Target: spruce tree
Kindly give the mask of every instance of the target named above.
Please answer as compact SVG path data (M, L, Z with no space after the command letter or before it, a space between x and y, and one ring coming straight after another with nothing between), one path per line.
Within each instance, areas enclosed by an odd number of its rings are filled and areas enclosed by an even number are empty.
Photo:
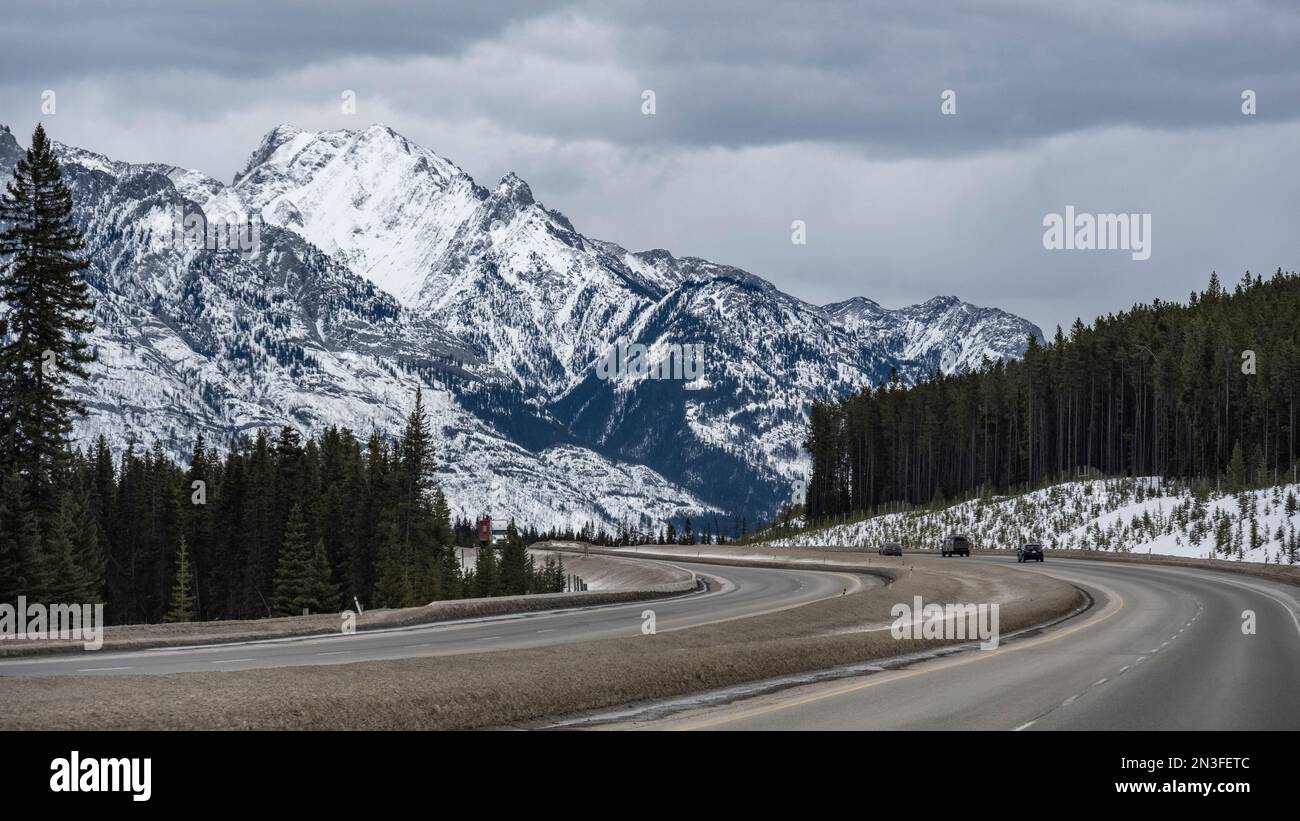
M451 545L453 538L449 505L445 495L440 486L435 485L433 493L432 513L433 521L433 528L432 537L435 545Z
M313 611L328 612L337 611L339 603L339 594L331 579L331 568L323 539L318 539L313 550L311 573L308 580L307 596L313 600L305 605Z
M478 547L474 573L473 596L479 598L492 597L500 594L501 578L499 561L495 551L489 543Z
M507 525L507 540L501 554L500 591L502 595L523 595L528 592L529 570L529 562L526 548L516 526L513 517Z
M567 585L567 575L564 566L562 556L555 555L553 564L548 559L547 568L549 575L549 592L565 592Z
M0 478L0 603L15 604L18 595L33 597L42 585L37 561L41 552L40 535L37 516L31 504L25 480L15 470Z
M0 471L17 467L40 487L49 486L49 469L62 456L74 414L85 414L85 408L67 392L72 378L86 378L85 364L93 359L82 336L93 329L92 304L81 272L90 264L81 257L84 242L72 219L73 201L42 125L36 126L27 154L19 160L0 202L0 298L9 309L0 332L0 458Z
M314 550L308 546L305 523L300 505L293 505L286 523L276 574L273 607L277 616L301 615L305 609L309 612L330 612L337 606L337 596L329 580L329 566L324 554L323 542L318 541Z
M51 524L43 536L40 555L37 559L37 567L42 583L34 594L50 602L73 603L88 603L100 600L98 587L94 573L95 560L87 558L98 548L97 541L91 545L86 543L87 536L94 541L97 535L85 527L81 508L68 490L61 497Z
M191 622L194 617L194 602L192 594L192 571L190 566L188 546L185 538L181 537L177 551L175 579L172 589L168 610L163 620L167 622Z
M415 603L414 582L411 576L411 567L405 546L398 533L397 525L390 514L386 514L380 529L383 535L379 551L380 566L374 592L375 605L379 607L392 608L410 607Z

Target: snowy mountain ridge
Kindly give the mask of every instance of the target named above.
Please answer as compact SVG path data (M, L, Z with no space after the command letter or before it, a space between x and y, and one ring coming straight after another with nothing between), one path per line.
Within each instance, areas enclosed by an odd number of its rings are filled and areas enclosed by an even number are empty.
M453 163L378 124L363 130L312 132L281 125L267 133L231 185L171 164L126 164L80 148L57 145L93 265L87 277L96 292L98 326L92 340L101 356L83 396L94 412L76 431L83 440L102 432L116 445L160 441L164 450L183 459L196 430L220 444L255 428L291 424L313 433L328 424L396 432L416 387L423 384L441 449L442 480L458 513L511 510L538 526L630 523L644 526L687 515L766 514L786 498L807 467L799 445L810 404L887 378L891 369L911 380L938 366L949 372L1020 354L1033 324L948 297L892 312L864 299L822 307L802 302L745 270L658 250L635 252L581 234L564 215L539 203L525 181L510 173L489 191ZM688 387L681 380L599 379L595 366L612 346L637 342L660 357L673 346L696 344L705 352L703 374ZM259 216L265 226L254 254L181 247L167 242L178 208L220 219ZM22 151L8 131L0 132L0 173L7 177Z

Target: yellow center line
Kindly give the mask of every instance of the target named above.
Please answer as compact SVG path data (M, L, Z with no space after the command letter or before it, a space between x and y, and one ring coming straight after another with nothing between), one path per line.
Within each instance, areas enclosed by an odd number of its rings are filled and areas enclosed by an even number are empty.
M989 651L925 665L919 669L874 675L866 681L829 691L780 702L774 705L749 710L732 715L685 725L674 729L681 731L709 729L720 725L769 714L812 703L845 695L879 685L989 659L1005 653L1039 646L1065 637L1084 629L1098 625L1122 610L1125 605L1124 599L1116 591L1090 581L1090 585L1113 597L1108 605L1109 611L1099 617L1043 637Z

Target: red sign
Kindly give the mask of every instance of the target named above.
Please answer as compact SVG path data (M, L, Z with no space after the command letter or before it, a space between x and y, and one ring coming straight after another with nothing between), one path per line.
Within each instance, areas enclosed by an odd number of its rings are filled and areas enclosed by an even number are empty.
M485 543L491 541L491 532L492 524L490 519L485 518L478 521L478 541Z

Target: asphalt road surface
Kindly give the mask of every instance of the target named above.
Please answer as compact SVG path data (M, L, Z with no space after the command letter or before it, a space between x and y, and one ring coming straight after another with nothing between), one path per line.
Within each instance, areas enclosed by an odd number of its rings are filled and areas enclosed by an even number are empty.
M1013 557L976 557L968 561L1006 562L1020 572L1043 572L1105 594L1089 612L1048 630L1004 643L996 650L964 652L918 662L908 667L790 688L707 708L686 709L663 718L619 725L658 729L823 730L931 729L1240 730L1300 729L1300 617L1297 613L1297 588L1240 575L1188 568L1050 558L1042 564L1015 565ZM1254 611L1256 634L1243 635L1243 612Z
M808 603L882 583L876 578L835 572L738 567L690 563L689 569L714 581L710 591L667 599L439 623L428 626L309 638L277 639L183 648L164 648L127 652L96 651L0 660L0 676L27 675L74 675L157 674L330 664L518 649L641 634L643 610L654 610L657 633L761 614Z

